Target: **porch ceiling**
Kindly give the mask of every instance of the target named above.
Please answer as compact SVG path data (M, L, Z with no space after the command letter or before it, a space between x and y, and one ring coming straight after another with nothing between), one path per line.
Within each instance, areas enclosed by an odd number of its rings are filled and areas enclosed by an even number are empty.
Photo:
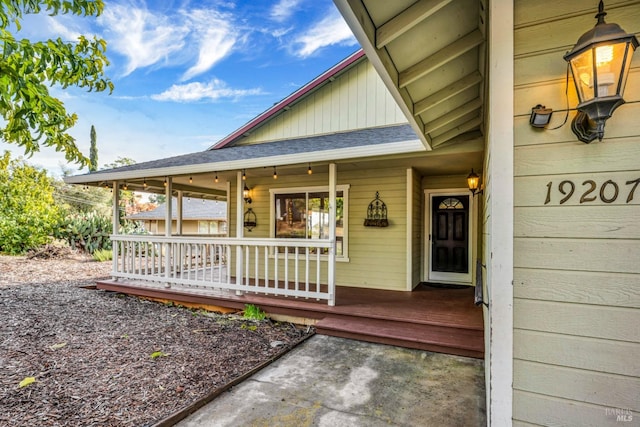
M407 117L410 123L428 149L437 149L456 140L468 140L465 134L472 132L483 132L484 117L483 108L484 101L486 0L398 0L390 1L368 0L333 0L356 36L367 55Z

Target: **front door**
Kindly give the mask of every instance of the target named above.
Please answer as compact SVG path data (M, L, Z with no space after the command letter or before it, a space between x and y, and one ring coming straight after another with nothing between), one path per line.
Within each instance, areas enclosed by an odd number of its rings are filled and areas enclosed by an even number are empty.
M429 266L429 281L438 281L464 283L471 283L470 254L470 196L466 194L432 194L430 199L431 213L430 253Z

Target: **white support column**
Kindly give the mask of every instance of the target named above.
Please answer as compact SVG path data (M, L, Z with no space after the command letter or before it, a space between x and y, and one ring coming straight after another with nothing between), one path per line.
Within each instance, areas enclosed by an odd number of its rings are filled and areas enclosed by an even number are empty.
M489 374L488 403L487 407L488 423L493 426L508 426L512 425L513 407L513 269L514 141L514 50L514 2L510 0L491 0L489 4L489 26L488 41L489 57L488 76L487 149L490 157L485 160L489 179L485 191L487 209L490 213L487 223L489 241L485 243L485 261L487 268L489 306L484 313L489 315L489 330L485 330L485 334L489 334L488 362L485 366Z
M328 260L328 290L329 294L328 305L333 306L335 305L335 275L336 253L336 195L337 173L337 167L335 163L330 163L329 168L329 240L333 243L329 249Z
M112 199L113 203L112 208L112 235L119 235L119 206L120 202L119 183L118 181L113 181L112 186ZM112 242L112 273L116 273L118 269L118 261L119 253L118 242ZM114 281L118 278L113 277Z
M177 227L176 234L180 236L183 234L183 192L178 190L177 195Z
M165 191L166 202L165 221L165 237L171 237L172 235L172 177L167 177ZM172 260L172 243L165 243L164 245L165 265L165 277L168 279L171 277ZM170 288L171 284L167 280L164 287Z
M244 238L244 201L243 196L244 182L242 178L243 175L241 171L238 171L236 177L237 188L236 189L236 237L240 239ZM241 285L243 281L243 250L242 246L236 246L236 284ZM242 295L242 291L236 291L236 295Z

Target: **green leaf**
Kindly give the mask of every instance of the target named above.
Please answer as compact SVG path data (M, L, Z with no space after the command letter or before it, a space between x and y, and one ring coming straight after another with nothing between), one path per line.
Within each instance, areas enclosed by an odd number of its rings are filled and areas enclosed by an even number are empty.
M19 387L22 388L26 387L30 385L36 381L35 377L26 377L19 383Z
M170 355L161 351L155 351L149 356L153 359L156 359L160 357L166 357Z

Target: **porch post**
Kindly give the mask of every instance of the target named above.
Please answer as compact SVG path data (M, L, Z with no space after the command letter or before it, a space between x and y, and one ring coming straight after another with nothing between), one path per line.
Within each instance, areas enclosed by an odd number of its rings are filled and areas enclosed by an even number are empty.
M244 189L242 177L242 172L238 170L236 177L236 238L240 239L244 238L244 228L243 223L244 215L243 208L244 210L243 189ZM243 281L243 253L242 246L238 245L236 247L236 285L242 285ZM239 296L243 293L239 290L237 290L235 294Z
M119 185L119 181L113 181L112 186L112 203L113 201L112 210L112 235L119 235L119 206L120 200ZM119 242L112 242L112 273L115 274L118 270L118 266L119 248L118 246ZM111 278L116 281L117 279L115 276Z
M166 202L165 221L165 237L171 237L172 233L172 177L167 177L165 191ZM167 280L165 287L170 289L171 285L169 281L171 274L172 255L171 251L172 247L171 243L167 242L164 244L165 264L165 277Z
M181 236L183 233L183 191L178 191L177 194L177 229L176 234Z
M331 243L328 256L328 291L329 293L328 306L335 306L335 266L336 258L335 254L336 250L336 193L337 167L335 163L330 163L329 166L329 239Z
M513 335L514 315L513 283L514 249L514 68L514 2L510 0L496 0L489 2L489 30L487 36L489 53L488 80L488 93L485 159L485 170L484 175L488 177L484 195L486 202L484 207L486 224L485 259L487 266L487 290L489 306L485 309L485 338L488 334L488 348L485 347L485 366L488 371L487 402L488 425L497 426L511 425L513 417L513 355L514 339Z

